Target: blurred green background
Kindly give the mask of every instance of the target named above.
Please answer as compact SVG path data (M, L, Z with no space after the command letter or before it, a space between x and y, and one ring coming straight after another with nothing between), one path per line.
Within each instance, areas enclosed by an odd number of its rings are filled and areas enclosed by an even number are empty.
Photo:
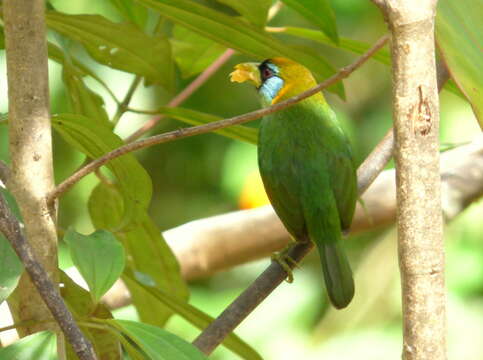
M357 294L353 304L346 310L337 312L327 307L318 261L313 253L295 273L295 283L281 285L238 329L238 334L252 345L267 359L354 359L397 359L401 353L401 324L399 279L394 229L388 228L350 238L347 243L356 274ZM256 150L254 146L211 134L207 134L153 147L136 154L151 176L154 184L154 194L150 212L161 229L165 230L192 220L256 205L263 202L253 177L256 172ZM472 360L483 359L483 348L479 345L483 331L483 225L482 219L483 202L471 206L446 228L449 342L449 358ZM329 101L351 136L358 162L362 161L391 125L390 89L390 75L388 66L370 61L345 81L347 102L328 94ZM234 64L251 59L241 55L236 55L182 106L225 117L243 113L259 107L256 95L251 87L232 84L227 78ZM265 260L251 264L190 284L192 304L215 316L260 273L269 262ZM351 0L332 0L341 36L372 43L385 32L385 26L378 10L369 1ZM441 143L462 143L470 140L480 130L468 103L451 93L441 92ZM98 180L90 175L63 197L60 206L60 227L74 226L78 231L86 233L92 231L86 205L88 196ZM63 180L84 161L84 156L74 151L55 134L54 140L56 182ZM134 76L100 66L90 60L81 48L72 44L71 51L88 63L109 85L119 99L123 96ZM165 104L195 77L178 77L177 88L174 94L148 88L140 88L134 96L132 107L148 109ZM78 0L69 2L51 1L58 10L71 13L100 13L114 20L121 20L107 1ZM59 65L50 62L52 113L68 112L67 98L63 88ZM325 55L335 67L345 66L355 58L352 54L284 36L285 41L299 42ZM283 9L269 25L312 26L288 9ZM118 132L122 136L127 136L149 117L128 113L123 116ZM196 336L197 331L175 316L168 324L168 329L189 340ZM5 65L4 54L0 52L0 112L7 112ZM157 133L175 129L184 125L167 117L155 128ZM0 126L0 157L8 160L6 126ZM87 82L93 89L103 95L110 115L115 111L115 105L95 82ZM115 312L119 318L136 319L134 310L128 307ZM236 359L235 355L221 348L214 353L213 359ZM61 263L68 264L65 253L61 251ZM218 6L214 1L201 1L206 4ZM256 120L248 126L258 126Z

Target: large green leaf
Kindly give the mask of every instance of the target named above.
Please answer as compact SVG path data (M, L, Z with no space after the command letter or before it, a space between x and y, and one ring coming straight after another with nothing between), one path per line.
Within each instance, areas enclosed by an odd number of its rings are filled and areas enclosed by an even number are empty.
M65 273L61 271L60 276L61 285L60 289L62 297L77 320L87 321L91 318L102 319L112 319L113 317L107 306L102 303L94 303L89 293L78 285L68 277ZM83 327L82 330L92 343L99 360L117 360L121 359L121 352L119 340L113 333L103 329L88 327ZM67 360L78 360L78 359L69 343L66 348ZM34 358L39 360L44 358Z
M319 31L310 29L295 27L282 27L280 28L270 28L270 31L283 33L314 41L325 45L350 51L357 54L364 54L373 45L360 41L341 37L338 45L334 44L325 34ZM389 50L386 48L382 48L373 55L371 58L383 64L388 65L392 64ZM449 80L445 85L445 89L452 92L457 95L463 97L463 95L456 86L453 81Z
M49 331L43 331L23 338L6 347L0 349L0 359L5 360L31 360L35 359L50 360L57 360L57 354L56 337L54 333Z
M80 115L68 114L61 114L52 116L52 125L68 143L92 159L98 158L108 152L123 145L122 140L116 135L112 131L109 127L92 119ZM123 222L120 226L128 225L131 221L135 220L138 213L142 213L147 207L150 201L152 192L152 184L149 175L132 154L125 155L111 160L106 166L110 169L117 179L124 202L124 207Z
M70 15L57 12L48 12L46 17L47 25L63 35L82 43L91 56L99 62L114 68L143 76L148 83L158 83L171 91L174 86L174 69L169 42L166 38L148 36L133 24L122 24L114 23L99 15Z
M213 320L213 318L187 303L153 287L143 284L137 280L132 277L132 275L126 274L121 277L129 288L135 288L146 297L149 297L162 303L190 323L201 330L205 329ZM252 348L236 335L234 333L230 333L224 340L222 344L229 349L244 359L257 360L262 360L261 356Z
M158 109L159 113L192 125L201 125L216 121L223 119L215 115L208 114L189 109L175 107L177 108L167 107L162 107ZM234 139L254 144L257 144L258 130L247 126L240 125L236 125L223 129L214 131L215 133Z
M438 4L438 8L436 20L436 35L437 43L442 54L451 76L470 103L482 129L483 129L483 72L482 68L483 60L483 20L483 2L479 0L453 1L448 0L440 0Z
M176 24L173 29L173 35L170 39L174 57L183 77L187 78L197 74L204 70L208 66L225 51L225 47L211 40Z
M112 128L112 123L110 123L107 113L104 107L104 99L86 86L82 78L82 73L78 72L70 60L69 58L63 65L63 81L66 86L73 112L97 120Z
M310 21L318 26L336 45L339 41L335 14L330 4L329 0L281 0L286 4L298 12Z
M146 24L148 17L147 9L137 4L131 0L110 0L110 1L121 15L127 20L137 25L142 29Z
M126 252L127 264L126 272L141 274L150 279L156 287L184 301L188 298L188 290L181 276L178 263L172 252L161 235L161 231L144 211L133 224L122 231L116 233L117 238L123 243ZM96 228L117 229L124 210L122 198L116 187L99 184L93 191L89 200L89 212L93 223ZM145 296L138 289L127 284L132 297L132 301L136 308L142 321L155 325L163 326L173 311L157 300Z
M320 79L328 78L335 73L335 69L322 57L317 55L310 51L302 50L285 44L266 33L234 17L226 15L190 0L134 0L158 12L165 17L224 45L259 59L264 59L276 56L282 56L290 58L308 67ZM344 89L341 81L328 89L344 97Z
M265 25L267 18L269 9L271 5L272 1L270 0L246 0L242 1L238 0L217 0L231 7L237 11L241 15L249 21L254 24L261 27Z
M100 230L88 235L83 235L75 231L71 228L65 234L64 239L69 247L71 257L74 264L88 285L92 297L94 302L98 302L103 295L109 290L122 273L125 265L125 255L123 247L111 232L104 230Z
M110 320L108 323L115 327L136 344L148 355L151 360L205 360L209 359L194 346L181 338L158 327L138 322L126 320Z

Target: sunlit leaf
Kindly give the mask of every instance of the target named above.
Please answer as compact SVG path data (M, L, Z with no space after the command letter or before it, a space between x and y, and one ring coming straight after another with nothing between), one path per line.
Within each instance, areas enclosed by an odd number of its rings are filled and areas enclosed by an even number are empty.
M123 144L122 140L116 135L112 131L109 127L92 119L80 115L68 114L60 114L52 117L52 124L55 130L72 146L93 159L97 158L114 149L117 148ZM116 178L120 188L124 201L124 207L123 222L120 227L125 226L135 219L138 213L144 211L147 207L151 199L152 189L151 179L145 170L131 153L110 161L106 166L112 171Z
M235 17L229 16L190 0L134 0L158 12L163 16L219 43L261 60L277 56L282 56L290 58L308 67L320 79L324 79L334 74L336 70L324 58L306 49L301 50L296 47L289 46L269 35ZM344 97L343 82L339 82L328 89Z
M272 3L272 0L247 0L243 1L237 0L217 0L231 7L237 11L241 15L254 24L261 27L265 25L267 19L268 11Z
M60 275L60 281L61 285L60 290L63 298L72 313L74 314L75 318L87 321L91 318L102 319L109 319L114 318L107 306L100 302L94 303L89 293L78 285L63 272L61 270ZM82 327L83 333L87 336L92 343L99 360L117 360L121 359L121 353L120 344L118 338L111 332L101 329L89 327ZM78 360L70 344L66 344L67 360Z
M159 113L192 125L200 125L224 119L215 115L199 112L194 110L176 107L177 108L167 107L162 107L158 109ZM214 131L215 133L234 139L254 144L257 144L258 130L247 126L240 125L236 125L223 129Z
M16 254L12 248L10 244L4 236L0 234L0 303L2 303L13 291L16 287L21 274L22 274L23 268L21 263Z
M117 238L123 243L126 253L127 262L126 267L132 272L143 274L151 279L156 287L171 294L180 299L186 300L188 296L188 291L185 283L181 276L178 263L172 252L161 235L161 231L144 211L134 224L116 233ZM100 183L93 191L89 200L89 212L95 228L117 229L123 213L123 203L121 195L115 186L107 186ZM142 321L155 325L163 326L173 311L161 303L146 296L127 284L132 297L132 301L136 308Z
M131 0L109 0L114 6L121 15L127 20L137 25L141 28L144 28L148 17L147 9L144 7L136 3Z
M470 103L482 129L483 129L483 73L482 69L483 59L483 43L482 39L483 29L483 23L482 19L483 11L483 2L479 0L456 1L444 0L440 0L438 4L438 8L436 20L436 35L437 43L450 72L451 76Z
M166 38L148 36L133 24L122 24L114 23L99 15L70 15L57 12L48 12L46 17L47 25L58 32L67 37L80 42L94 59L101 63L117 69L143 76L148 83L159 83L169 90L174 88L174 77L173 64L169 42Z
M176 24L173 29L173 35L170 39L174 57L183 77L187 78L197 74L204 70L208 66L225 51L225 47L209 39Z
M339 42L335 14L330 4L329 0L281 0L286 4L298 12L307 19L316 25L336 44Z
M143 284L138 280L134 279L132 275L125 274L122 278L129 288L135 288L146 297L150 297L164 304L170 308L176 313L190 323L201 330L207 327L213 320L210 316L202 312L189 304L166 293L147 285ZM222 344L229 349L243 358L254 360L262 360L261 356L252 348L236 335L234 333L230 333L224 340Z
M104 230L99 230L88 235L83 235L75 231L71 228L65 234L64 239L69 247L71 257L73 262L86 282L90 290L91 295L96 303L109 290L122 273L125 265L125 255L123 247L111 232Z
M34 359L51 360L57 360L57 352L56 337L55 333L48 331L43 331L23 338L6 347L0 349L0 359L11 360L30 360Z
M66 84L67 91L72 108L75 113L83 115L103 123L108 126L113 126L110 122L106 111L104 107L104 99L86 86L82 78L82 74L78 73L69 60L63 63L63 71L62 75L65 86Z

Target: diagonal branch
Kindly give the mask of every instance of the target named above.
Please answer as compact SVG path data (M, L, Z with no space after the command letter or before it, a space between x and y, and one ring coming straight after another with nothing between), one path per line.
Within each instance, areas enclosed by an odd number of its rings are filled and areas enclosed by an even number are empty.
M116 149L93 161L80 169L56 187L47 197L48 203L52 203L56 198L69 189L81 179L113 159L134 151L155 145L183 138L210 132L234 125L245 123L284 109L300 101L317 93L323 89L347 77L364 63L376 52L386 44L388 40L388 36L386 35L381 38L363 55L350 65L341 69L335 74L313 88L291 98L266 108L230 118L202 125L185 128L183 128L130 143Z
M96 358L92 345L82 333L79 328L70 312L67 308L58 290L50 279L46 271L36 259L30 246L21 231L19 223L8 207L2 195L0 193L0 231L8 240L24 265L25 269L40 295L78 356L82 360L95 360Z

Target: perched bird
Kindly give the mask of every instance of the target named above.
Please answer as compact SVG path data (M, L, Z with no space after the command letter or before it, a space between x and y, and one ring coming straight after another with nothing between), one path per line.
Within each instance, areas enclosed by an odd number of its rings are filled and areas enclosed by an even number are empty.
M322 93L317 94L281 111L266 116L261 121L258 144L258 156L259 168L267 194L275 211L291 235L298 241L313 241L318 248L328 295L331 302L336 308L345 308L354 296L354 283L351 269L341 243L341 231L349 229L353 217L357 196L356 170L350 144ZM237 65L231 75L231 82L249 82L256 86L264 107L280 102L314 87L317 83L309 70L303 66L288 59L276 57L259 63L245 63Z

